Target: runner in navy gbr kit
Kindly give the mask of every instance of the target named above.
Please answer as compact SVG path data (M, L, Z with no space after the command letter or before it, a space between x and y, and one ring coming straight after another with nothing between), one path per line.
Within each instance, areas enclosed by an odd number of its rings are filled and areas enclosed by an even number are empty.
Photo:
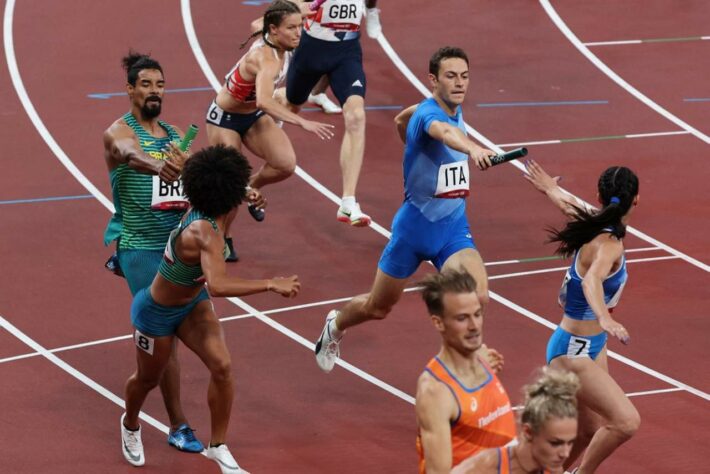
M323 75L327 75L332 90L342 107L345 129L339 157L343 182L342 201L336 215L339 221L360 227L369 225L372 219L361 210L356 200L356 189L363 161L365 145L365 106L366 80L362 64L362 50L359 40L362 20L367 11L371 19L373 34L377 36L381 31L376 0L317 0L311 3L313 14L307 17L300 43L295 52L287 77L286 96L289 103L296 109L303 105L311 92Z

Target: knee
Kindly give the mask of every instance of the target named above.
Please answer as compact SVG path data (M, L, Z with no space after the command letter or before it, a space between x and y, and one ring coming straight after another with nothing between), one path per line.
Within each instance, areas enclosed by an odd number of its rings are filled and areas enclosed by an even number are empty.
M365 113L364 106L360 105L356 105L356 106L344 108L343 113L346 131L353 133L358 132L363 132L365 128Z
M487 289L483 289L482 291L477 292L477 295L480 303L483 308L484 308L489 304L490 300L489 293Z
M287 178L294 174L296 167L296 157L294 153L287 153L280 156L278 162L274 164L270 163L268 164L279 173L282 178Z
M148 374L139 372L134 375L134 379L137 384L142 388L142 390L147 392L152 390L159 384L162 374Z
M618 422L614 424L614 428L620 435L624 440L630 439L638 430L641 422L639 413L635 410L626 416Z
M214 361L210 366L211 375L214 381L218 384L231 383L232 379L231 362L228 356Z
M391 313L393 305L374 305L368 302L365 307L365 311L369 318L373 320L383 320Z

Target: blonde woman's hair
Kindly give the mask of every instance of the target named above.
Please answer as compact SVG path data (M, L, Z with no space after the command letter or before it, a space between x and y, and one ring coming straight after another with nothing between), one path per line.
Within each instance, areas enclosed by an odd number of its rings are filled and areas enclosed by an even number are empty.
M580 381L574 373L566 371L551 369L546 367L541 370L541 375L532 383L523 388L525 395L525 403L521 418L521 422L530 426L533 432L538 433L546 421L551 417L562 418L577 418L578 413L576 394L580 387Z

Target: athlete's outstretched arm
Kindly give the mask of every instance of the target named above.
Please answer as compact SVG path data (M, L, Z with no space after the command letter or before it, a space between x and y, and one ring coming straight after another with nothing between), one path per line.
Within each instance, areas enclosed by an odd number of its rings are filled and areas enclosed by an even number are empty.
M576 216L575 206L579 206L574 197L564 193L558 185L561 176L552 177L537 163L533 160L529 160L525 162L526 172L523 176L539 191L547 195L550 200L566 215L572 217Z
M469 155L479 169L484 170L491 166L490 157L495 155L495 152L484 148L478 145L466 136L459 128L447 123L436 121L432 121L427 132L431 137L442 142L447 146L455 150Z
M334 134L332 130L333 125L304 119L290 110L273 97L274 93L274 78L278 76L279 72L279 64L275 61L266 60L262 58L259 62L257 67L255 80L256 88L256 106L277 120L279 120L299 126L317 135L322 139L328 139L332 138Z
M170 158L166 160L160 160L152 157L145 153L140 146L138 140L132 130L128 126L116 123L104 132L103 138L104 146L104 156L109 170L114 170L119 164L125 164L140 173L158 175L165 181L171 182L179 178L185 156L179 150L175 152L181 159Z
M394 120L397 132L402 142L406 144L406 135L408 124L418 105L418 103L407 108L402 111L396 116Z
M224 241L220 235L216 233L207 221L199 221L190 226L185 232L191 232L191 236L195 238L200 250L200 261L207 284L208 291L211 296L217 297L244 296L257 293L272 291L286 297L293 297L297 295L300 289L300 284L296 275L286 278L279 277L266 280L249 280L227 275L227 270L223 255Z

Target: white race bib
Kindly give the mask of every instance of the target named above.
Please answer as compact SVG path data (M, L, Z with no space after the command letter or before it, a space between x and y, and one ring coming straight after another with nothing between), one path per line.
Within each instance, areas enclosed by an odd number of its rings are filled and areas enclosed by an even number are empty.
M469 194L469 169L467 160L440 165L439 170L435 197L440 198L456 198L467 197Z
M335 29L354 29L360 26L364 13L364 4L363 0L328 0L321 6L322 12L319 22L322 26L329 27Z
M588 357L591 344L591 339L577 336L571 335L569 341L566 355L571 358L582 357Z
M188 209L189 203L183 192L182 183L179 179L171 183L168 183L162 180L155 174L152 178L152 188L151 209L158 210L183 210Z

